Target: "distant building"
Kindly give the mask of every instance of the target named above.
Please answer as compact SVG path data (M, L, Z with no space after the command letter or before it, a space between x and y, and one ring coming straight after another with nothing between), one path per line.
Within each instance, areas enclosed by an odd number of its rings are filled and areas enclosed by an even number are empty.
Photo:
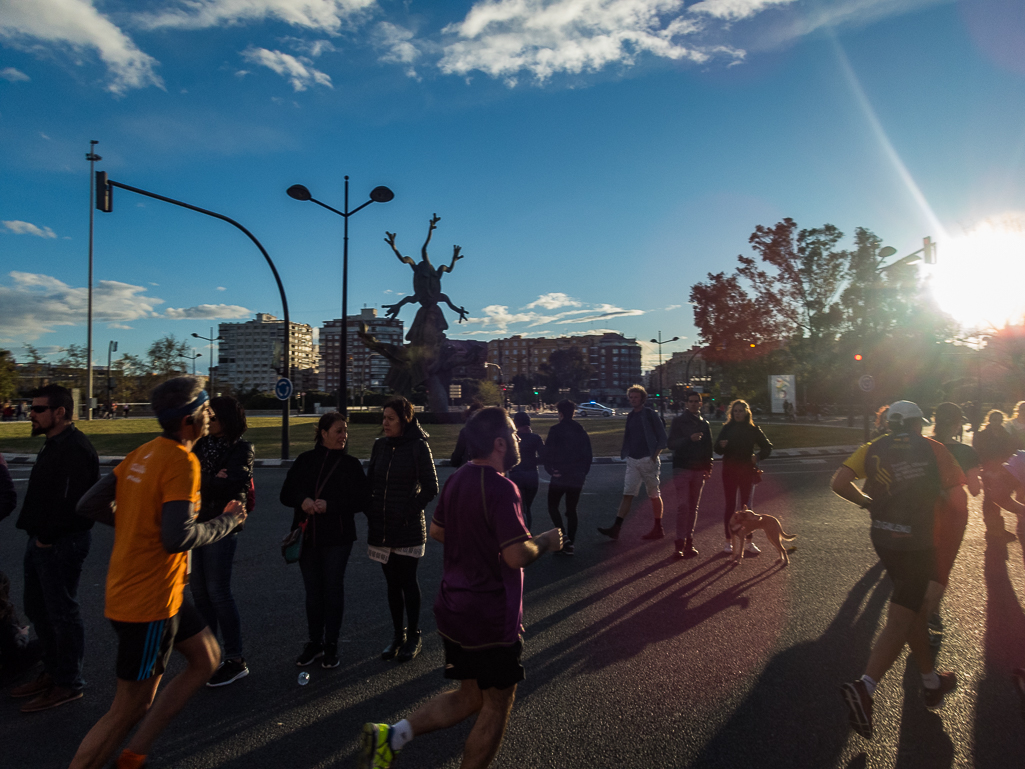
M646 385L651 392L658 392L660 387L666 391L661 394L667 399L672 397L673 387L678 385L689 386L704 392L709 392L711 381L708 364L701 354L705 347L696 345L687 350L675 352L659 366L655 366L648 375Z
M363 308L358 315L350 315L347 319L347 354L349 358L347 369L347 386L357 391L369 391L386 392L384 381L391 363L381 355L368 349L357 334L361 323L366 325L368 334L387 344L403 345L403 322L397 319L378 317L376 308ZM340 339L341 319L335 319L324 322L320 330L320 349L321 361L319 381L319 389L324 392L336 392L340 385Z
M283 342L283 320L269 314L257 313L254 319L243 323L220 323L219 334L224 339L219 344L218 364L215 383L228 383L241 392L255 388L265 392L273 390L282 366ZM292 322L290 330L290 351L291 375L294 381L301 380L311 370L315 378L319 364L315 353L311 326Z

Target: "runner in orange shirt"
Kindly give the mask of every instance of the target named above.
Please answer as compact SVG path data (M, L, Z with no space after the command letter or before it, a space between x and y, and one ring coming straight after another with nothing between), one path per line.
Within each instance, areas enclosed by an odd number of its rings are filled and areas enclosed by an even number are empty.
M85 736L71 764L72 769L100 769L139 721L140 727L115 764L118 769L135 769L142 766L153 742L197 690L205 684L216 669L221 654L217 643L184 591L188 567L188 551L226 536L247 517L243 505L236 501L229 502L223 514L201 525L196 520L200 499L200 464L190 448L207 430L209 411L207 394L194 377L178 377L160 385L152 391L151 402L164 434L133 451L81 499L77 512L114 526L115 538L107 576L105 613L118 636L117 687L112 707ZM188 666L154 698L173 647L185 656Z

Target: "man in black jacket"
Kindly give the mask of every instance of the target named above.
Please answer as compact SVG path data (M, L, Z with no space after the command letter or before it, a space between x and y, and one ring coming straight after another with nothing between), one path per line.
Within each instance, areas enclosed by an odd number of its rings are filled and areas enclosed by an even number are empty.
M573 555L578 522L577 507L586 477L592 466L592 449L589 437L583 427L573 419L577 404L564 399L557 404L559 422L551 427L546 440L542 457L545 469L551 477L548 494L548 508L553 524L563 532L563 548L560 552L566 555ZM568 527L564 528L559 509L560 501L564 495L566 499L566 517Z
M704 482L711 475L713 452L709 423L701 416L702 396L693 389L686 392L686 411L672 421L667 447L673 451L674 485L678 502L675 547L677 557L689 558L699 555L693 545L693 535L696 523L697 511Z
M45 673L34 681L12 690L12 697L33 697L21 710L26 713L49 709L82 697L85 684L82 674L84 651L84 629L77 594L83 563L90 549L92 521L75 514L76 505L88 489L99 480L98 457L91 443L72 422L74 405L70 391L57 385L49 385L34 391L30 417L33 435L45 434L46 438L31 472L24 502L16 526L29 534L25 560L24 608L42 643Z

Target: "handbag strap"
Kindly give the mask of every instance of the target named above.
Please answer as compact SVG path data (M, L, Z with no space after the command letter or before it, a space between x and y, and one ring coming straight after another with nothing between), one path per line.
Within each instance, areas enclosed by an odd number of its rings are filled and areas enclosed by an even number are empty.
M323 472L327 462L327 455L325 457L321 467L315 487L315 499L319 499L321 492L335 470L338 466L343 456L339 456L339 457L329 471L326 476L323 476Z

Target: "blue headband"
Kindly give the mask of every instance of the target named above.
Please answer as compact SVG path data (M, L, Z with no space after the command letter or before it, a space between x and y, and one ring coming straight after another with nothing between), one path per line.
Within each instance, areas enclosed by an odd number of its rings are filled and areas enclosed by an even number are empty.
M199 408L209 400L209 395L205 390L201 390L196 399L191 402L177 408L167 409L157 413L157 417L159 422L172 421L176 421L184 417L190 416Z

